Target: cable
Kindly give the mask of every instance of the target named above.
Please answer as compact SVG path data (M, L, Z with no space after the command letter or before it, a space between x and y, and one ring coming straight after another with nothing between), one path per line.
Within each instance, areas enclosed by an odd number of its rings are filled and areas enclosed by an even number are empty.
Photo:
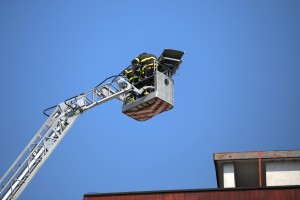
M109 79L115 77L115 78L119 76L120 75L113 75L115 76L111 76L107 78L100 83L96 86L94 87L96 88L103 84L105 82ZM115 80L114 78L113 80Z
M56 107L57 105L50 107L44 110L43 113L45 115L48 117L51 115L46 114L46 110L47 111L51 109Z
M122 73L127 69L133 65L130 65L128 66L117 75L111 76L107 78L97 85L95 88L99 86L109 79L113 77L116 77L110 82L113 82L117 77L122 76Z

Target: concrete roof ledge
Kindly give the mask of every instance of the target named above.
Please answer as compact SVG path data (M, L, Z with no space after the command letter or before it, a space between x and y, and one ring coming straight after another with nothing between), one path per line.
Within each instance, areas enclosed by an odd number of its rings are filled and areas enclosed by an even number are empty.
M263 159L267 159L286 158L300 158L300 150L276 150L272 151L265 151L245 152L238 152L218 153L214 153L214 159L215 161L228 160L233 160L252 159L259 159L259 158Z

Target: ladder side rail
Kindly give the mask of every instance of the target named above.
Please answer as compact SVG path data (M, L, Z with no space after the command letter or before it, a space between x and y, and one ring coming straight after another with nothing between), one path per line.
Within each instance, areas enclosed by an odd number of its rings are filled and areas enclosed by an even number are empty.
M72 112L77 112L78 110L78 109L82 112L95 106L103 103L115 98L121 99L121 97L120 96L125 93L131 89L125 89L117 92L111 92L111 90L109 90L109 92L102 96L95 90L90 93L84 94L82 95L69 100L66 103L66 105L70 107L70 111L72 108L72 106L74 106L73 110L75 110ZM89 95L93 95L91 99ZM80 100L81 102L83 98L83 102L81 103L82 102L79 103Z
M96 95L98 91L99 92L99 96L103 98L107 96L109 96L116 93L121 91L124 88L120 88L119 83L121 81L125 81L127 85L128 84L130 84L122 78L115 80L106 84L107 85L103 85L98 87L93 90L95 93ZM123 100L122 98L120 99L120 97L116 97L120 100Z
M57 113L58 113L62 112L58 106L49 117L33 138L28 144L13 164L9 169L6 174L2 177L1 181L7 180L6 184L2 185L2 189L0 193L2 197L6 196L1 194L6 190L10 190L13 192L17 186L16 184L17 184L23 180L20 179L22 179L28 174L24 173L27 169L29 171L32 165L32 161L36 159L36 155L42 147L43 145L42 143L46 137L50 129L51 131L51 127L55 126L59 120ZM8 175L12 175L9 179ZM34 148L30 147L34 146ZM50 127L48 126L51 125Z
M35 141L40 140L41 136L42 137L41 135L44 130L49 122L49 121L53 120L53 118L54 114L58 112L59 108L56 108L53 112L48 118L41 128L40 128L36 134L27 145L21 153L13 163L3 176L0 181L0 185L2 185L4 181L12 171L15 171L15 166L21 165L20 164L21 162L25 160L24 157L26 158L25 154L28 152L34 151L34 149L31 149L31 147L32 145L38 143ZM1 195L3 189L0 192Z
M74 109L75 111L76 106L81 106L79 107L88 106L95 103L95 102L100 100L108 96L117 92L121 90L112 84L115 82L111 82L104 85L101 85L91 90L81 94L75 97L69 99L65 101L65 103L71 110ZM79 103L80 100L83 100L84 102ZM108 91L103 91L103 90L107 90Z
M115 86L116 81L100 86L82 94L68 100L64 103L69 107L67 108L74 111L72 112L78 112L79 109L82 112L95 106L103 103L115 98L122 100L124 99L123 95L130 90L134 89L132 85L123 79L119 79L118 81L123 81L127 84L126 88L117 88L117 86Z
M93 104L87 105L83 107L83 110L86 110L91 108L95 106L106 102L114 98L118 98L129 90L131 89L124 89L126 90L121 90L115 93L111 93L111 91L106 97L95 100Z
M50 155L48 152L53 144L56 144L56 142L61 140L62 131L67 130L67 126L63 127L61 123L65 121L61 119L64 118L64 113L62 113L53 124L51 128L49 128L40 141L36 146L36 147L27 158L20 166L18 170L14 175L14 178L11 179L10 186L10 190L4 195L2 199L6 199L11 196L9 195L14 195L18 190L18 189L24 185L26 186L29 181L34 175L30 175L34 172L32 172L39 163L40 161L44 159L44 157L49 157L46 155ZM69 125L69 123L66 124Z
M67 122L68 120L68 125L62 130L59 137L54 142L46 147L45 146L42 152L43 152L39 158L38 162L33 166L32 167L32 171L31 169L30 174L27 178L25 183L21 184L17 191L15 193L13 199L17 199L35 175L37 172L43 165L50 156L54 150L62 140L72 126L75 122L78 117L79 117L80 113L79 114L68 117ZM55 126L54 129L56 128ZM49 132L51 131L50 129Z
M107 96L104 97L97 100L93 103L86 106L82 106L80 110L75 109L75 111L72 111L72 105L77 105L77 102L78 98L82 98L86 95L90 93L90 92L87 93L69 100L63 104L67 106L63 111L67 114L63 117L65 117L69 120L75 117L76 115L76 119L78 117L80 113L95 106L106 102L121 95L127 91L127 90L120 90L117 92L110 92L113 90L109 90ZM71 125L68 121L67 129L65 129L64 133L61 133L62 137L58 138L51 147L51 149L47 149L48 151L49 152L45 151L42 155L41 159L38 163L34 165L32 172L31 171L32 176L28 176L28 179L26 184L21 184L17 191L16 192L16 198L18 197L20 193L24 190L26 186L33 177L38 170L43 164L50 155L55 148L62 139L66 133L73 124L75 121L74 119ZM68 117L69 114L71 114L71 117ZM54 124L54 127L56 127L56 124ZM130 88L127 89L129 90ZM51 130L50 128L49 131ZM43 148L45 147L40 147Z
M84 111L106 102L114 98L123 99L123 95L130 90L136 89L129 83L122 78L95 88L76 97L74 97L66 101L59 104L48 118L44 124L39 130L17 159L9 169L5 176L0 179L4 181L9 174L13 172L12 176L0 192L0 196L2 200L11 199L16 199L25 188L56 147L74 123L79 115ZM120 82L124 82L123 86L118 88ZM90 94L93 98L87 98ZM21 165L19 161L23 161ZM17 170L13 169L17 168Z
M82 98L84 95L86 98L85 106L86 105L90 104L88 103L93 103L96 101L98 101L94 99L101 98L107 96L102 93L103 88L109 88L110 92L114 92L115 93L116 91L120 91L119 87L113 86L114 83L118 83L116 82L120 79L118 79L96 87L90 90L76 96L66 100L65 103L65 104L71 108L70 106L75 106L78 99L78 98ZM115 89L113 89L109 87L113 87Z
M107 98L103 98L94 102L95 103L88 106L84 107L85 111L87 109L89 109L97 105L99 105L108 101L114 98L116 98L121 95L125 93L126 91L127 90L124 90L120 91L114 94L110 94L112 95L105 97Z

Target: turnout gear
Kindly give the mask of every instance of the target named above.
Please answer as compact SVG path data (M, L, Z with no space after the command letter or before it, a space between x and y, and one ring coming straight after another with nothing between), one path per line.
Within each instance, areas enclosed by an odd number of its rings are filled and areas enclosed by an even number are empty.
M123 75L124 76L128 79L129 83L133 85L137 88L140 89L142 86L140 80L140 67L138 63L132 63L131 68L124 70ZM128 97L128 102L132 102L139 97L138 96L138 95L134 93L131 93Z
M131 68L127 69L123 72L123 74L129 81L129 83L133 84L136 88L140 89L145 86L153 86L154 84L154 75L153 77L154 69L154 62L158 59L155 55L147 53L142 53L131 61ZM128 100L130 102L132 102L139 97L137 94L133 93L129 95ZM147 95L151 92L153 92L148 89L143 92L142 96Z
M134 84L138 81L139 77L134 71L133 69L126 69L123 74L125 75L131 84Z
M153 73L154 65L154 61L158 59L157 58L155 55L147 53L144 53L140 54L138 58L141 66L141 73L142 77L144 77L148 75L148 76L151 75L148 71L152 69L152 73ZM149 74L146 74L147 73Z
M141 88L141 84L139 83L140 79L140 73L141 75L139 63L134 63L132 62L131 68L127 69L123 72L123 74L129 81L129 82L139 89Z
M153 75L154 69L154 63L157 58L155 55L148 53L142 53L131 62L136 63L138 63L140 67L141 71L139 72L141 72L140 76L142 81L143 86L152 86L154 83L154 79ZM150 91L148 91L144 93L148 95Z

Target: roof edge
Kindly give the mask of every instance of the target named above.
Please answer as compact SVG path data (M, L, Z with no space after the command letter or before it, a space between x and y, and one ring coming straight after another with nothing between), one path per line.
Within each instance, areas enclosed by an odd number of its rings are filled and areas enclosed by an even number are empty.
M259 159L257 158L266 159L271 159L290 158L300 158L300 150L274 150L272 151L258 151L240 152L236 152L218 153L214 153L214 161L229 160L233 160L252 159Z
M186 189L170 190L166 190L146 191L142 191L122 192L102 193L90 193L84 194L84 197L99 196L115 196L120 195L147 194L152 194L171 193L177 193L200 192L208 192L212 191L216 192L220 191L233 191L252 190L263 190L282 189L300 189L300 185L292 185L290 186L275 186L261 187L257 187L233 188L213 188L193 189Z

